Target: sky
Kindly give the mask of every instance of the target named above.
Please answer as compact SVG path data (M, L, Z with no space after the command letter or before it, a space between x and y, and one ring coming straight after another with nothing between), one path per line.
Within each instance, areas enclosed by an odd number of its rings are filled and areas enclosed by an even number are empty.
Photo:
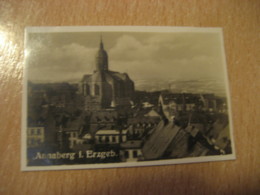
M223 62L221 38L219 33L209 32L101 32L56 32L52 33L29 33L26 46L26 64L28 80L39 83L60 82L76 82L80 81L84 74L91 74L95 69L95 58L99 45L101 35L106 50L109 57L109 70L127 73L135 83L136 90L146 90L151 91L167 89L177 92L208 93L215 93L221 95L225 94L225 67Z

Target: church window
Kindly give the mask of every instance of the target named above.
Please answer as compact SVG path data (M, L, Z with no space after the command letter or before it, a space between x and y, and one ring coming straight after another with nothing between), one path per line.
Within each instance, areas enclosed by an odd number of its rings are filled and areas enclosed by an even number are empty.
M100 87L99 86L95 84L95 89L94 87L95 91L95 95L100 95Z
M88 95L90 94L90 88L88 84L86 84L85 87L85 93L83 94Z

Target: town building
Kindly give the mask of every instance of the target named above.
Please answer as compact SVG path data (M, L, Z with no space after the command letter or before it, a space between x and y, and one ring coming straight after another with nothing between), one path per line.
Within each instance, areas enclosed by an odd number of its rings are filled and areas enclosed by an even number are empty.
M95 135L96 131L104 129L119 129L119 127L118 112L114 109L102 109L104 110L99 110L91 112L90 116L89 114L89 119L88 124L89 122L89 128L88 132L93 135Z
M122 161L127 162L133 162L144 159L143 158L142 151L142 146L143 142L140 140L129 140L120 144L120 157Z
M143 138L145 136L160 122L161 118L160 114L155 110L152 108L144 108L136 112L135 115L127 120L128 130L128 135L129 139L134 140L139 140Z
M123 131L115 130L100 130L96 132L95 137L95 143L98 144L119 144L127 141L127 130L121 130Z
M189 112L194 110L196 106L200 105L199 97L195 95L191 94L187 94L177 93L179 94L171 93L162 93L159 97L159 104L162 108L162 110L164 114L167 118L168 120L172 120L180 113Z
M195 111L201 111L215 113L225 113L227 112L227 108L225 99L220 97L217 97L213 94L200 94L180 93L162 93L159 97L159 106L161 106L165 116L166 116L168 120L172 120L178 116L180 114L187 113Z
M65 114L58 117L60 118L55 120L58 126L56 130L57 132L57 139L59 147L64 149L65 148L73 148L77 145L83 143L83 139L82 141L81 136L83 132L83 118L82 116L74 117Z
M27 146L28 148L37 147L44 143L45 139L44 133L45 135L44 127L40 126L36 126L38 127L28 127L27 130Z
M166 123L162 120L155 129L155 130L148 140L144 144L142 150L143 156L145 160L166 159L170 158L171 159L179 158L200 156L211 155L218 155L223 152L211 141L207 137L203 135L199 129L193 126L188 126L185 128L180 127L171 122Z

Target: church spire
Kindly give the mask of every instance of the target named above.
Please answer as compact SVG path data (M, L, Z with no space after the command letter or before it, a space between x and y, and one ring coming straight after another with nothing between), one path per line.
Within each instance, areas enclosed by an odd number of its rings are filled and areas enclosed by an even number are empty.
M107 71L108 69L108 57L107 53L104 48L102 37L102 34L100 37L100 45L99 49L97 53L96 60L96 70L99 71Z
M104 49L102 37L102 33L100 36L100 49Z

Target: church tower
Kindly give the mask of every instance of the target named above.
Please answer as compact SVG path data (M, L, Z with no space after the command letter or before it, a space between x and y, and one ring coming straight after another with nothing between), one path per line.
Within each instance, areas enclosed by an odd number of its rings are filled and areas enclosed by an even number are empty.
M129 77L127 73L122 73L114 71L109 70L108 63L108 55L104 47L103 42L101 38L98 50L96 56L95 69L93 74L84 75L80 83L79 90L82 95L83 95L84 99L84 104L85 110L95 111L99 110L123 107L130 108L132 99L134 92L134 83Z
M102 40L102 39L101 37L99 49L96 56L96 71L108 71L108 57L107 53L104 48Z

